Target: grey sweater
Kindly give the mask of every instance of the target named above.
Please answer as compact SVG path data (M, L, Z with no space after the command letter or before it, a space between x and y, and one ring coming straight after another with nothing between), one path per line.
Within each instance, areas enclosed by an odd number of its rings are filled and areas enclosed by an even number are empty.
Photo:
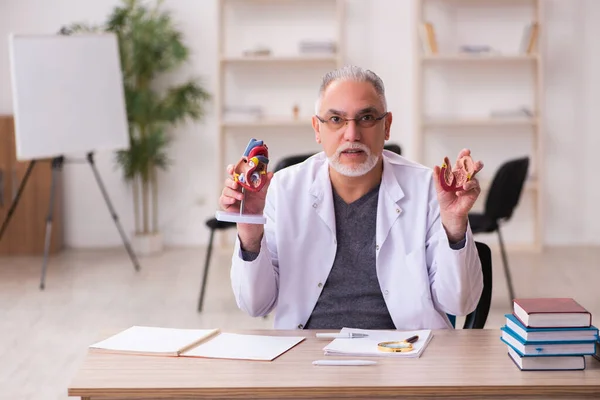
M378 282L375 265L376 257L376 222L379 185L357 200L347 205L333 189L337 242L337 252L329 275L314 309L308 321L305 325L305 329L339 329L346 327L369 329L394 329L395 327L387 308Z

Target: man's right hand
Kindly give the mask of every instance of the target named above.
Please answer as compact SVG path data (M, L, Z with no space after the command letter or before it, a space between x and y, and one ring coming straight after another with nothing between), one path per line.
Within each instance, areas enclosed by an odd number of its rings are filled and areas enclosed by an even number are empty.
M239 213L242 198L244 201L244 205L243 214L262 214L265 206L265 201L268 187L273 176L273 172L267 172L266 183L260 191L254 192L246 189L243 194L241 185L233 180L233 165L228 165L227 170L227 177L225 181L225 186L220 197L219 202L222 209L227 212L232 212ZM261 224L250 224L238 223L237 227L242 249L246 251L256 252L260 251L260 245L264 231L264 226Z

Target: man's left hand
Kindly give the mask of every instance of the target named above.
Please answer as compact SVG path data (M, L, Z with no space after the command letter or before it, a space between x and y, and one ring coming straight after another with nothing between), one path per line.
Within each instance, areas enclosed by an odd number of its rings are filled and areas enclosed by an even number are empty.
M446 231L448 238L451 243L456 243L462 240L465 236L467 228L468 218L468 214L476 201L481 191L478 180L474 177L483 167L483 162L477 161L474 166L474 172L470 180L463 185L462 189L455 192L451 191L445 191L440 184L439 176L441 172L440 166L435 166L433 170L438 200L440 208L440 213L442 224ZM465 156L470 156L470 149L463 149L458 155L457 160ZM453 168L450 164L447 168Z

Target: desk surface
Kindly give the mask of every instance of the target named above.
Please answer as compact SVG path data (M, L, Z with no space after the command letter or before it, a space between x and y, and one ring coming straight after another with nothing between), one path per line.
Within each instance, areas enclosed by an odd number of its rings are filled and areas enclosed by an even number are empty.
M262 330L238 331L244 333L275 335L302 335L307 339L271 362L172 357L140 356L88 353L83 364L68 389L69 395L85 398L254 398L360 398L443 397L488 396L501 395L513 398L520 396L540 396L545 398L563 396L567 398L600 396L600 362L590 357L586 357L586 369L582 371L520 371L507 355L506 346L500 339L500 330L449 330L433 331L433 338L420 358L389 358L377 357L378 364L371 366L312 366L312 360L341 357L324 356L322 349L329 341L315 338L315 331L280 331Z

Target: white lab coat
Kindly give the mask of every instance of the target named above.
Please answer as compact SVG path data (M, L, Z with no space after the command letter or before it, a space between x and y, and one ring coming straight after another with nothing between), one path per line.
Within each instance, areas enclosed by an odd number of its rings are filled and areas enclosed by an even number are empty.
M376 229L376 268L379 284L392 319L398 330L453 328L446 314L461 316L474 311L484 288L480 262L469 225L464 248L452 250L441 223L432 170L408 160L394 153L384 150L384 168L379 192ZM235 298L239 308L252 316L264 316L275 310L274 329L301 329L309 318L327 279L336 254L336 232L332 191L325 154L321 152L302 163L282 170L275 174L268 189L264 214L267 219L259 256L251 262L242 260L239 238L235 241L230 277Z

